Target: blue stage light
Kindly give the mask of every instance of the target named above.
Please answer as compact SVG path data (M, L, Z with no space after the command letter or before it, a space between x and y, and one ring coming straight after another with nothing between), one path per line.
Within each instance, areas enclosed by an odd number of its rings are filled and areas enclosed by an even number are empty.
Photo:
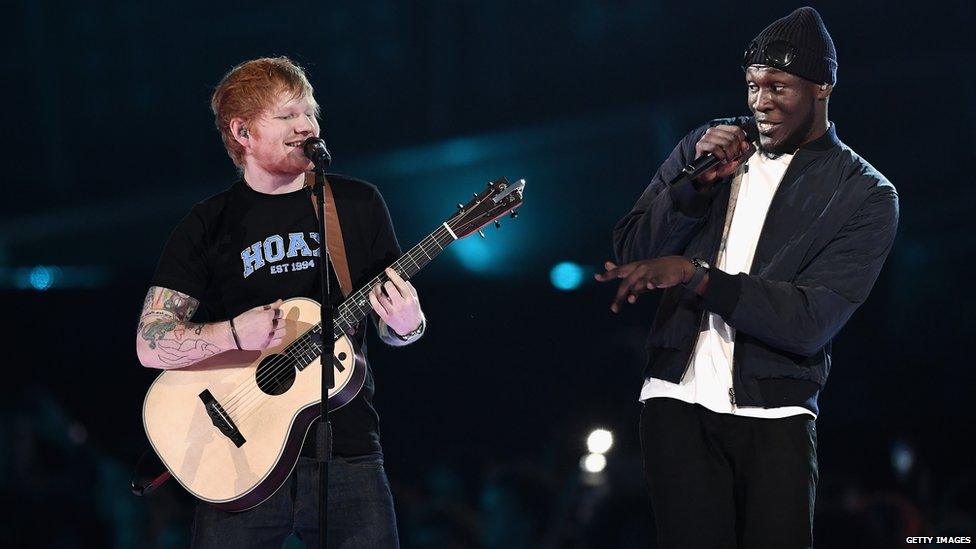
M439 152L446 163L452 166L462 166L467 165L483 157L484 151L474 139L457 138L446 142Z
M558 289L566 291L577 289L582 284L585 273L583 267L573 262L561 262L554 266L550 272L550 282Z
M29 271L29 279L30 287L36 290L43 291L51 288L54 284L59 273L56 267L36 266Z
M455 243L451 248L462 265L471 271L482 272L489 270L492 263L492 255L491 250L487 242L476 236Z
M36 265L34 266L0 268L0 288L11 288L19 290L44 291L55 288L61 289L72 288L93 288L107 285L109 278L109 272L102 266L74 266Z

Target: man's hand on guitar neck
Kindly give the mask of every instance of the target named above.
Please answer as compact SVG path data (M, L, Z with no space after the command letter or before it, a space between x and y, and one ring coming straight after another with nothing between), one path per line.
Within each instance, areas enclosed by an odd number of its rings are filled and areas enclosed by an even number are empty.
M369 295L369 300L375 313L386 326L396 334L403 336L421 329L423 322L423 313L421 309L417 292L410 282L405 280L392 268L387 268L385 272L390 280L382 284L375 285ZM392 340L386 343L395 344Z

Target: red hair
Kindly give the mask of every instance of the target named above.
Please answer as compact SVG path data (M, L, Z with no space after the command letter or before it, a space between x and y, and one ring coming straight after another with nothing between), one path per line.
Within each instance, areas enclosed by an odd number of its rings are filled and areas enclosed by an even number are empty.
M280 92L288 92L295 98L313 98L313 89L307 78L303 68L286 57L260 58L244 62L236 66L225 75L215 89L211 99L211 107L215 117L215 125L220 132L228 154L239 168L243 167L244 150L233 134L230 124L233 119L240 118L249 124L274 105ZM319 112L316 104L316 117Z

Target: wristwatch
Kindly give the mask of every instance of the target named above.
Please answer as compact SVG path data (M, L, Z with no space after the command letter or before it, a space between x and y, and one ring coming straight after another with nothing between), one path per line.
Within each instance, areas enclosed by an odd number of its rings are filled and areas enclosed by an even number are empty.
M695 270L691 278L684 286L692 290L696 289L710 269L710 265L705 260L696 257L692 260Z

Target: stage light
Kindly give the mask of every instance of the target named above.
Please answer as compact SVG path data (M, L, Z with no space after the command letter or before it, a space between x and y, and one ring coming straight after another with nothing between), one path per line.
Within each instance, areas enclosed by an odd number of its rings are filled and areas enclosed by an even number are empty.
M580 468L584 471L590 473L600 473L605 469L607 462L606 458L603 454L591 453L580 459Z
M613 437L610 431L603 429L596 429L591 432L587 438L587 445L588 451L594 454L604 454L613 446Z
M36 265L19 267L0 267L0 288L10 288L20 290L45 291L56 288L60 289L69 288L92 288L104 286L109 282L109 273L104 267L96 266L75 266Z
M445 163L452 166L463 166L468 165L483 157L485 152L475 139L465 138L457 138L444 143L440 151L439 151Z
M897 476L902 477L907 475L913 470L915 462L915 452L911 445L902 440L898 440L893 443L891 448L890 457L892 466L895 471Z
M550 282L558 289L566 291L577 289L582 283L584 278L584 269L578 264L571 262L561 262L554 266L550 272Z
M60 271L57 267L35 266L30 271L28 276L30 287L36 290L41 291L47 290L53 286L59 277Z
M455 243L451 249L461 264L469 270L477 272L486 272L492 265L492 256L491 249L486 241L475 236Z

